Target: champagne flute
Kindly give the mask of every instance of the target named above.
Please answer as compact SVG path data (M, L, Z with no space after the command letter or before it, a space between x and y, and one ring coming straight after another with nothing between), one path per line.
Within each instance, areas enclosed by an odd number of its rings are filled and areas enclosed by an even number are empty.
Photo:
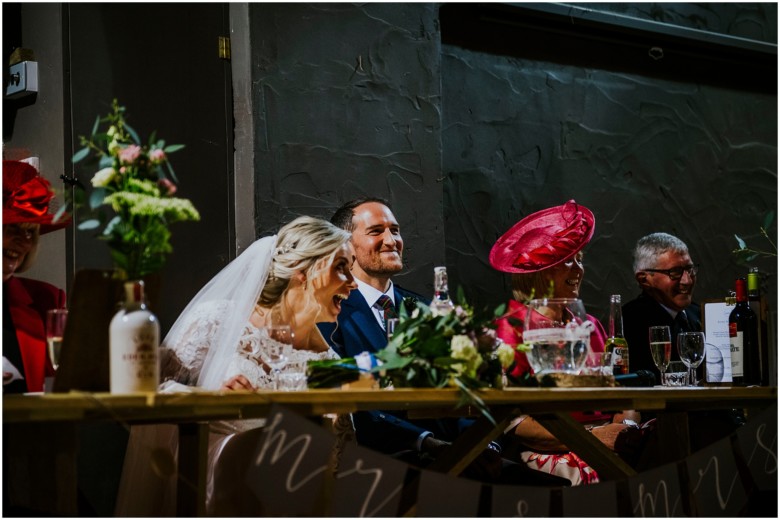
M46 334L48 353L51 362L54 369L58 369L60 361L61 350L68 313L68 309L51 309L47 311L46 320Z
M678 352L682 361L689 368L689 386L697 386L696 373L696 368L703 362L705 355L705 337L703 332L679 332L677 338L677 346Z
M262 338L260 342L260 355L262 359L272 370L273 386L275 390L279 390L279 382L281 370L285 367L288 361L288 352L292 349L293 341L293 334L289 325L276 325L264 327L266 338Z
M666 370L670 362L671 352L671 335L669 326L652 326L648 328L649 344L653 360L660 373L660 384L665 387L666 383L664 379Z

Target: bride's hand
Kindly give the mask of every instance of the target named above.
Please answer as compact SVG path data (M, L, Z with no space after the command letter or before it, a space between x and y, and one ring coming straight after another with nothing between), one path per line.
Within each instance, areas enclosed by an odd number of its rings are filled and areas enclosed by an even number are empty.
M255 388L244 375L236 375L231 378L223 384L220 390L255 390Z

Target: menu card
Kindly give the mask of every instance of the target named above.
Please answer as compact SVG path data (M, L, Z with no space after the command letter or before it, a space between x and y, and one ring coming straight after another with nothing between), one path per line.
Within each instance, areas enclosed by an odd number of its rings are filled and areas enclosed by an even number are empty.
M716 302L704 303L704 329L706 341L706 352L705 356L706 368L706 382L732 382L731 363L731 356L728 320L734 306L721 301Z

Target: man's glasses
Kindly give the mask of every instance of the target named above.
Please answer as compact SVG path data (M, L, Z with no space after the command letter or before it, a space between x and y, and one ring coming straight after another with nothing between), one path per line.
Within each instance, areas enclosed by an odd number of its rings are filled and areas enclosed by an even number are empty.
M696 277L698 270L698 266L694 265L689 265L691 266L673 268L671 269L643 269L642 271L655 273L659 273L667 275L671 280L676 281L682 279L683 273L687 272L690 277Z

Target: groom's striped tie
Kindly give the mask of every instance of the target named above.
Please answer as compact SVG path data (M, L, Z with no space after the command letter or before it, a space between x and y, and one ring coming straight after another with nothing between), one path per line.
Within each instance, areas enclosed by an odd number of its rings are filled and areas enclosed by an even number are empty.
M399 317L396 311L392 300L386 295L382 295L375 304L376 307L382 311L384 320L383 323L385 330L387 330L387 321L390 319L394 319Z

